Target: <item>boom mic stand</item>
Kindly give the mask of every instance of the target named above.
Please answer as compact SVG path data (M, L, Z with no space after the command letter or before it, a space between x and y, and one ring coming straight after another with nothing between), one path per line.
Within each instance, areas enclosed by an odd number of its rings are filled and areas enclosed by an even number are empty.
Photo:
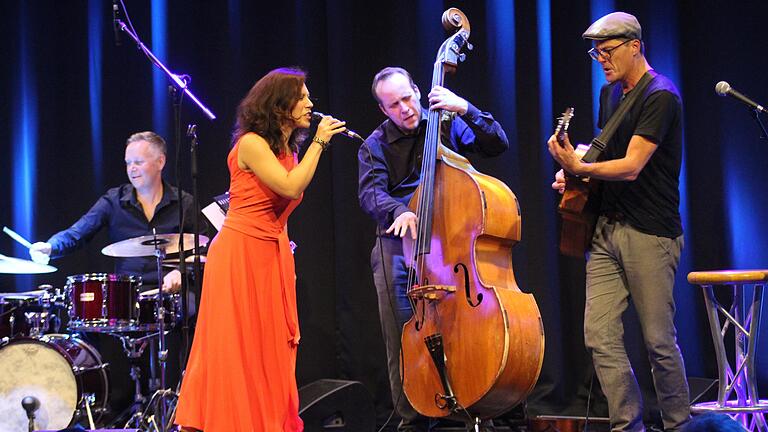
M172 84L173 89L175 142L177 153L181 146L180 120L180 111L182 99L185 95L194 102L209 120L213 120L217 118L189 89L189 76L182 74L176 74L170 71L146 46L132 29L118 18L117 2L113 3L114 23L117 29L127 34L154 65L164 72ZM189 348L188 307L187 301L188 295L188 288L185 265L185 252L183 244L184 222L183 198L179 182L177 178L179 209L179 270L182 276L181 281L181 313L183 317L182 336L182 346L180 358L180 368L185 369L187 353ZM195 249L193 253L198 256L195 265L197 274L199 270L199 234L196 228L194 233L195 243ZM158 281L158 301L162 302L162 276ZM170 426L164 422L168 419L161 418L161 427L164 432ZM193 191L193 202L198 203L196 187ZM179 157L177 157L177 177L179 171ZM195 278L194 284L200 284L199 277ZM161 409L161 417L165 417L165 410ZM195 212L194 216L196 225L198 216ZM130 21L126 10L125 17ZM164 375L164 368L161 368L161 374ZM196 161L192 162L196 170ZM166 390L163 381L163 390ZM193 157L197 154L193 151Z
M197 294L201 296L201 269L199 235L199 217L200 211L198 197L197 180L198 176L197 155L198 140L196 131L197 125L189 124L187 130L187 135L190 139L190 169L192 184L192 196L193 200L192 207L194 215L193 222L194 245L193 250L193 276L194 284L197 289ZM183 233L179 238L179 270L182 276L181 303L182 325L182 346L179 360L183 370L186 364L190 346L189 335L188 291L185 251L183 245ZM183 232L184 223L183 218L183 206L180 204L180 220L179 224L180 230Z

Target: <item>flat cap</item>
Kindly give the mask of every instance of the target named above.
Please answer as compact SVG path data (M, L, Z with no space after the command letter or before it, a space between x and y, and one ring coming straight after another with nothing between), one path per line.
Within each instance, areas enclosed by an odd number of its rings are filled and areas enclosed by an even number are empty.
M599 40L604 40L618 38L638 39L642 40L641 26L635 16L622 12L613 12L602 17L589 26L582 36L584 39Z

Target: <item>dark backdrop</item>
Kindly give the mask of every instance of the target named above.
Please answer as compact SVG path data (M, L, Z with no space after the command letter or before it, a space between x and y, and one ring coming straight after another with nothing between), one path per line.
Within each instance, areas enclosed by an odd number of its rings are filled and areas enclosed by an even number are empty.
M548 188L556 168L544 148L556 114L569 104L577 108L570 136L586 142L594 135L594 91L603 79L585 52L590 46L579 37L592 20L614 9L634 13L643 25L649 63L677 82L685 101L686 154L681 182L686 246L676 285L679 338L690 376L715 377L715 362L699 289L684 281L689 270L766 267L766 229L761 220L768 209L762 178L768 159L748 111L734 101L716 97L713 86L722 79L759 101L768 101L762 18L768 13L766 2L746 2L737 8L723 2L615 1L391 1L387 2L323 1L250 2L238 0L203 2L129 0L126 7L143 41L175 72L192 75L192 89L219 117L210 122L187 100L182 109L183 125L197 122L200 139L200 196L203 206L229 186L225 162L235 106L256 79L277 66L298 65L310 72L308 84L318 109L347 120L350 126L365 136L383 120L369 92L371 78L382 66L399 65L410 70L425 96L436 51L445 35L439 17L447 6L460 6L470 19L474 49L446 85L497 117L510 137L510 150L499 158L475 161L477 168L505 181L520 198L523 220L523 240L514 250L515 276L524 291L534 293L543 317L547 340L543 372L528 406L534 412L582 414L592 369L582 341L583 261L557 255L556 195ZM154 129L169 139L167 178L174 182L176 160L181 158L182 186L189 190L188 145L185 139L177 157L165 80L123 34L121 46L114 46L110 2L97 0L60 2L3 0L0 27L2 57L0 93L0 222L36 242L73 223L106 189L126 181L123 162L124 140L135 131ZM376 397L380 417L387 415L388 392L375 295L368 266L374 224L358 209L356 144L339 136L323 157L314 180L290 223L290 235L300 245L296 251L299 309L303 335L297 371L300 385L323 377L361 380ZM85 250L54 262L59 272L35 277L0 275L0 291L25 291L45 282L62 287L67 275L111 270L111 261L98 253L107 240L103 233ZM651 388L638 328L630 317L626 334L643 388ZM0 253L26 258L25 250L2 235ZM762 381L766 383L766 343L757 358Z

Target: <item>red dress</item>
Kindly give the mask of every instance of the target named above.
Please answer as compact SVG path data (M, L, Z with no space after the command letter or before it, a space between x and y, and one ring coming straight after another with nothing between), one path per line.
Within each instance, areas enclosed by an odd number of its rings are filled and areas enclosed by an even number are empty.
M204 275L202 296L195 335L180 394L175 423L209 432L244 432L303 431L303 423L298 414L298 394L295 376L296 353L299 336L296 300L294 263L286 230L287 218L300 201L287 199L274 193L253 174L239 169L237 161L238 143L227 156L230 176L230 207L222 228L209 247ZM289 171L297 164L297 155L289 154L279 158L280 163Z

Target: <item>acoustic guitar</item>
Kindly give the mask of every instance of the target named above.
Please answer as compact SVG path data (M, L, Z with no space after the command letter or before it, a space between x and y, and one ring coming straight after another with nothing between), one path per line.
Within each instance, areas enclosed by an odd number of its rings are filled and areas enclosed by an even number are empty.
M599 207L599 181L585 177L572 175L566 172L566 187L559 205L558 210L561 216L561 235L559 247L561 253L568 256L581 257L588 251L594 231ZM554 134L558 143L563 147L565 146L564 140L571 120L574 115L574 108L568 107L558 119L558 123ZM579 144L574 151L581 157L585 156L591 145Z

